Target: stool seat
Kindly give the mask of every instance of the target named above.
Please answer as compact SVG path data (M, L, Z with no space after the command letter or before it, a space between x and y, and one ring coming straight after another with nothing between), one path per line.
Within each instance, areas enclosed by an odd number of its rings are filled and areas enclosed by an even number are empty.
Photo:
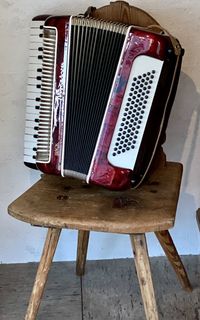
M43 175L39 181L7 207L9 214L18 219L41 227L48 227L47 235L29 303L25 320L35 320L38 311L48 274L61 232L62 228L78 229L78 236L76 272L80 277L84 274L89 236L90 231L98 231L129 234L135 258L135 263L147 320L159 320L152 280L145 233L150 231L154 232L177 275L184 289L191 292L192 288L181 260L168 230L174 225L177 204L179 195L182 173L182 164L169 162L162 163L151 173L148 179L139 188L122 191L111 191L98 187L88 185L84 182L70 178L65 178Z
M87 185L81 181L73 179L50 176L43 175L40 181L39 181L10 205L8 209L9 214L18 219L29 223L33 225L37 225L45 227L66 228L82 230L88 230L118 233L127 233L127 234L166 230L173 227L174 223L182 173L182 165L178 163L168 162L165 165L158 168L143 185L136 189L124 191L111 191L98 187Z

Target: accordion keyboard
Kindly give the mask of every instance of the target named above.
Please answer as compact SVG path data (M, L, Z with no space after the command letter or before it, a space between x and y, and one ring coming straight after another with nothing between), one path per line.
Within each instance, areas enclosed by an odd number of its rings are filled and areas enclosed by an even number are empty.
M30 41L29 62L28 79L27 88L26 111L25 127L24 144L24 162L28 163L35 164L36 160L37 141L38 131L39 113L40 103L41 83L42 65L43 29L43 25L44 21L32 21L30 32Z
M37 137L37 162L47 163L50 161L51 153L52 126L52 122L53 106L52 108L54 89L55 68L56 44L56 32L55 28L44 27L43 38L43 47L42 70L41 87L40 98L39 121L37 129L38 130Z

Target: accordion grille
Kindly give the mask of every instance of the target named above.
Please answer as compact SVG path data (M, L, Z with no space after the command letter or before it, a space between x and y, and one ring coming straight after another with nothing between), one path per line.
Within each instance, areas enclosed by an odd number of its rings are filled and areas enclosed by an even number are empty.
M71 171L87 174L89 170L90 165L98 137L103 118L114 79L125 38L127 27L122 25L100 22L96 26L93 20L79 19L77 18L72 21L71 32L69 65L68 84L68 96L66 116L65 142L64 153L64 172Z
M42 58L42 66L41 89L40 99L39 118L38 130L37 141L37 162L47 163L50 159L51 136L52 108L53 87L54 79L54 72L56 44L56 29L44 27L43 38L43 50L41 58Z

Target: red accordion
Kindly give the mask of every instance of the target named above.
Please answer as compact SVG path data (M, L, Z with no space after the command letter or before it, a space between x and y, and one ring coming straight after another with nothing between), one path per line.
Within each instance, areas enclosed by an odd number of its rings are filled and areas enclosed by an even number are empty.
M28 79L24 152L24 162L30 166L35 166L45 173L76 177L84 180L88 183L100 185L113 190L125 189L140 184L144 178L149 168L156 150L163 137L174 98L179 76L183 51L178 42L167 35L152 32L142 28L78 16L74 17L66 16L56 17L52 16L44 19L40 17L33 19L31 28L30 43L30 57Z

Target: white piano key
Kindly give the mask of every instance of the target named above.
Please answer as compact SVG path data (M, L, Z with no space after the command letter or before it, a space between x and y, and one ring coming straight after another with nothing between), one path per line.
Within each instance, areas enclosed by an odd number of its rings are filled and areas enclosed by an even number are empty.
M41 77L41 73L38 74L37 69L42 69L42 63L40 64L38 63L37 65L36 63L34 64L30 62L28 69L28 73L31 72L35 72L35 77L38 78L36 77ZM39 81L39 78L38 79Z
M28 70L35 70L37 73L37 68L42 68L42 59L38 59L38 57L37 57L33 59L33 57L29 57L29 65ZM34 65L34 69L33 69L31 65Z
M24 155L29 156L36 156L36 151L32 151L34 150L29 148L24 148Z
M32 150L34 149L26 148L24 148L24 155L32 157L36 156L36 149Z
M29 64L32 63L33 64L37 64L42 65L42 59L40 59L37 57L41 55L39 54L34 56L29 56Z
M38 77L42 77L41 76L41 72L36 71L39 69L42 69L42 64L31 64L30 62L28 69L28 74L31 73L32 73L33 77L37 78ZM38 81L40 81L42 80L39 80L39 78L38 79Z
M27 82L27 87L30 86L37 88L39 86L41 86L41 80L39 78L35 77L28 77Z
M33 49L29 51L29 58L32 59L32 57L37 57L35 58L39 59L38 56L42 56L43 52L37 49L38 50L35 49Z
M36 114L32 113L28 113L28 110L26 113L26 120L29 121L35 121L33 122L38 123L34 120L39 118L36 117ZM38 114L39 116L39 113Z
M39 117L39 110L37 109L35 109L35 107L26 106L26 117L31 117L29 116L34 115L32 116L38 119Z
M40 28L40 26L43 26L45 21L43 20L32 20L30 26L31 30L33 28Z
M37 112L38 113L35 112L34 114L34 110L30 110L30 108L26 108L26 113L25 122L27 120L34 121L30 119L34 119L39 119L39 113Z
M41 80L39 80L36 78L42 75L42 74L41 72L37 72L37 68L33 69L35 70L29 70L28 73L28 79L32 79L28 81L31 81L31 83L35 83L36 84L41 83Z
M41 38L42 40L43 38L43 30L41 30L37 29L36 31L36 28L34 33L33 31L30 35L30 40L31 42L33 38L35 40L36 37L40 38L39 39L39 43Z
M33 159L35 155L36 157L36 152L32 151L34 150L24 148L24 156L30 157L31 158L32 157Z
M35 120L32 120L26 119L25 123L25 127L28 128L33 128L37 126L37 122L36 124Z
M35 142L33 141L24 141L24 148L31 149L32 149L32 150L34 153L33 149L36 148L36 140Z
M34 135L32 136L37 135L37 130L36 130L33 128L29 127L25 127L25 135Z
M41 89L36 87L36 85L32 85L28 84L27 89L27 93L33 93L37 95L38 96L40 96Z
M38 82L38 84L35 83L31 83L31 79L29 80L28 78L27 82L28 80L27 87L27 92L32 92L36 93L38 97L40 96L40 92L41 90L40 86L41 86Z
M40 105L40 102L35 100L36 99L29 97L31 98L27 97L26 103L27 107L35 108L35 107Z
M41 37L38 35L32 35L30 38L30 44L34 43L38 43L43 44L43 37Z
M24 155L24 162L35 164L36 162L36 160L29 156Z
M31 134L25 133L24 137L24 141L29 142L34 142L34 140L37 145L37 138L36 138Z
M25 131L27 127L28 128L32 128L37 127L38 124L34 121L35 119L34 120L30 120L26 119L25 124Z
M34 50L32 51L38 50L39 47L43 47L43 43L39 37L38 36L38 41L31 41L30 44L29 50L31 51Z
M39 78L33 77L28 77L27 82L27 86L37 87L36 88L38 87L36 86L41 86L41 80Z
M32 150L32 152L37 152L33 150L36 150L37 142L36 144L36 139L32 138L32 141L28 141L24 139L24 150L25 148L28 149Z
M27 100L35 100L36 102L37 95L33 93L29 92L27 94Z
M37 48L31 49L29 51L29 60L30 60L32 56L42 55L43 53L40 49L39 51L40 45L37 45Z
M35 36L33 35L38 35L43 33L43 29L40 29L40 25L39 27L35 28L37 27L33 28L31 26L30 31L30 37Z

